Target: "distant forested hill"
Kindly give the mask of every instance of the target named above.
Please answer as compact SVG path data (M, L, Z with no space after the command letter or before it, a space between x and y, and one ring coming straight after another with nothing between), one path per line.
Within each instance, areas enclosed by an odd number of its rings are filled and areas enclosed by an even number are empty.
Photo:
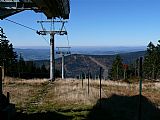
M97 75L98 77L99 72L99 68L102 67L104 72L105 69L110 69L113 61L116 55L93 55L75 54L71 54L73 55L66 56L65 59L65 75L68 77L74 77L79 76L79 74L83 72L83 73L87 73L88 71L89 70L93 76ZM138 57L143 56L144 56L146 52L144 51L137 51L139 52L124 53L119 55L122 57L123 61L123 63L128 64L133 63ZM49 60L37 60L34 62L38 65L40 65L45 64L49 69ZM57 58L56 61L56 69L60 70L61 72L61 58Z

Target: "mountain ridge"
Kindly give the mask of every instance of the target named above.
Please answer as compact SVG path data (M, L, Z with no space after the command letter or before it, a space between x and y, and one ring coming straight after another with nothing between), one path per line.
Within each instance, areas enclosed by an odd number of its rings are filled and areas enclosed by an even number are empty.
M75 54L70 54L72 55L65 56L64 69L65 67L65 76L68 77L77 77L82 73L87 74L89 69L90 72L92 77L96 75L98 76L99 74L99 68L102 67L103 69L103 77L107 78L108 72L112 65L113 60L114 60L116 55L93 55ZM145 55L146 53L146 51L138 51L140 52L135 52L119 54L122 58L123 60L123 64L130 64L134 63L136 59L140 57ZM33 62L37 63L35 64L39 66L41 65L44 64L49 68L49 60L37 60ZM55 68L61 71L61 58L57 58L55 61Z

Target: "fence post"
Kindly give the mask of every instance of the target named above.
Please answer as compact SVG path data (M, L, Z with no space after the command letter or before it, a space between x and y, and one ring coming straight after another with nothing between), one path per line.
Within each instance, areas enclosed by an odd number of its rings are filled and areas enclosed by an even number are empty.
M138 115L139 119L137 120L141 120L141 116L142 110L141 112L142 108L142 82L143 76L142 65L143 57L140 57L139 64L139 74L140 78L139 85L139 117Z
M101 107L101 86L102 88L101 84L102 72L102 67L100 67L100 76L99 74L100 82L100 109Z
M89 94L89 89L90 85L89 87L89 81L90 77L89 70L88 71L88 96Z
M82 89L83 87L83 73L81 74L82 84Z
M2 88L2 67L0 65L0 95L4 94L3 93Z

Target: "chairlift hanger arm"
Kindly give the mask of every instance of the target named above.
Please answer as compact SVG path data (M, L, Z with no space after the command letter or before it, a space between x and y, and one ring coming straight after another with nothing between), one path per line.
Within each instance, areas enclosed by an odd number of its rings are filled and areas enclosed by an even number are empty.
M62 31L64 27L64 23L63 21L62 26L60 30Z
M45 28L44 28L42 23L40 23L43 31L45 31Z

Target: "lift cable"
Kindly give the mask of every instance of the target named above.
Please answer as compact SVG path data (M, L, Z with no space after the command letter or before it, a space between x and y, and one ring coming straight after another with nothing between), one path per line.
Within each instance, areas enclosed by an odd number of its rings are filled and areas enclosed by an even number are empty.
M5 18L4 20L14 23L21 26L29 29L33 31L36 31L37 33L37 30L33 28L27 26L16 22Z
M35 29L22 24L9 19L5 18L4 20L11 22L18 25L26 28L36 32L38 34L37 32L39 32ZM45 43L46 41L48 45L50 43L45 39L46 38L41 35L42 37L45 41Z
M47 44L50 44L46 38L42 35L41 35L44 40L45 40Z
M68 35L68 34L67 32L67 36L68 48L70 45ZM67 30L65 26L65 24L63 24L62 28L63 30L63 27L66 32ZM59 18L61 22L63 22L61 18Z

